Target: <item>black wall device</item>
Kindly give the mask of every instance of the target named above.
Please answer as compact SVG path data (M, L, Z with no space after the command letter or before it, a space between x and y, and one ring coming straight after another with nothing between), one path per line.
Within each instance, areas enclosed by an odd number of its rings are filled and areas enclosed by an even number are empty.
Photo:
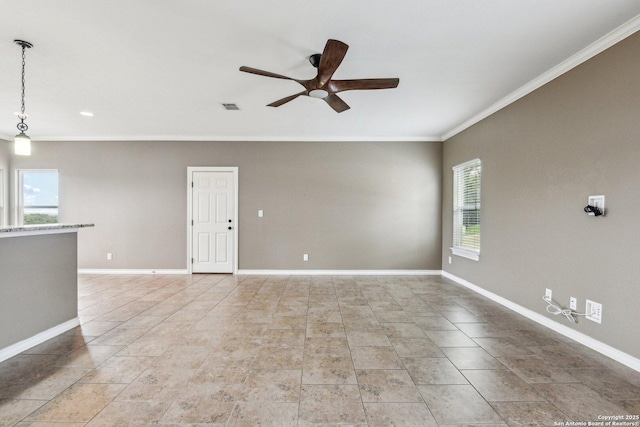
M584 208L584 211L591 215L598 216L602 215L603 213L601 209L596 206L588 205Z

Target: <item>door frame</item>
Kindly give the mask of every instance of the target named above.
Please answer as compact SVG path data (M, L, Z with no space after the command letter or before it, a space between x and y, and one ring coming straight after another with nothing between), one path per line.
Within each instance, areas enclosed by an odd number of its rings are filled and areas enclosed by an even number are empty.
M188 246L187 251L187 270L188 274L193 274L192 267L193 248L192 246L193 232L192 217L193 219L192 194L192 180L193 172L231 172L233 176L234 188L234 201L233 236L234 240L233 259L233 270L232 274L237 274L239 262L238 259L239 253L238 246L238 230L239 226L238 217L238 179L239 167L187 167L187 242Z

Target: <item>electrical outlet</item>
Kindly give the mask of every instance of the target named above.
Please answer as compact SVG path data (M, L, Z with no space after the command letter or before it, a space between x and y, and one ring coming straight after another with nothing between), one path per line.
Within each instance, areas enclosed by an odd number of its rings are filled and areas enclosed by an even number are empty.
M307 254L303 254L303 261L308 261L309 259L309 255Z
M552 298L552 290L548 288L546 288L545 291L545 298L549 300L553 299Z
M586 318L597 323L601 324L602 320L602 304L590 300L586 300L586 306L585 313L587 313Z
M113 254L111 253L107 253L107 260L111 261L113 258Z
M569 308L572 310L577 310L577 299L575 297L571 297L570 299L570 303Z
M448 260L449 264L452 264L452 257L450 256L449 255Z

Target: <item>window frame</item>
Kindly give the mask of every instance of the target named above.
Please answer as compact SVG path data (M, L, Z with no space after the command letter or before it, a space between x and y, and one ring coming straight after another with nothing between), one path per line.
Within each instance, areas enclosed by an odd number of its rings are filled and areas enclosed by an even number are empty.
M4 169L0 169L0 227L4 226L6 222L6 206L7 202L6 197L5 173Z
M464 196L460 190L460 186L459 179L463 178L465 171L473 167L479 166L480 174L476 190L478 195L474 211L476 211L477 225L481 226L481 218L482 176L482 163L480 159L476 158L452 167L453 173L453 212L452 243L451 252L455 255L477 261L480 259L480 253L481 227L479 227L477 241L477 248L475 248L463 245L460 240L463 234L464 220L464 212L469 210L465 208L464 201L460 201L461 195L463 200Z
M58 177L58 204L54 207L58 210L57 218L59 223L60 207L59 199L60 193L60 184L59 179L60 175L58 169L16 169L16 185L15 212L16 224L20 226L24 226L24 212L25 208L24 201L24 173L56 173ZM29 208L53 208L53 206L26 206Z

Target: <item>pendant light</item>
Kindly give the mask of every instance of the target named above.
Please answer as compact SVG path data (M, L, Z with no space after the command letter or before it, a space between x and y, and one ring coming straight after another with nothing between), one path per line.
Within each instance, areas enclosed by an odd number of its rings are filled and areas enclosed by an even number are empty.
M20 123L17 124L17 129L21 132L15 136L14 143L14 151L16 155L31 155L31 140L25 132L28 128L28 125L24 122L27 117L25 113L25 50L34 46L30 43L22 40L14 40L14 42L22 48L22 71L21 86L22 90L21 95L21 111L19 115Z

